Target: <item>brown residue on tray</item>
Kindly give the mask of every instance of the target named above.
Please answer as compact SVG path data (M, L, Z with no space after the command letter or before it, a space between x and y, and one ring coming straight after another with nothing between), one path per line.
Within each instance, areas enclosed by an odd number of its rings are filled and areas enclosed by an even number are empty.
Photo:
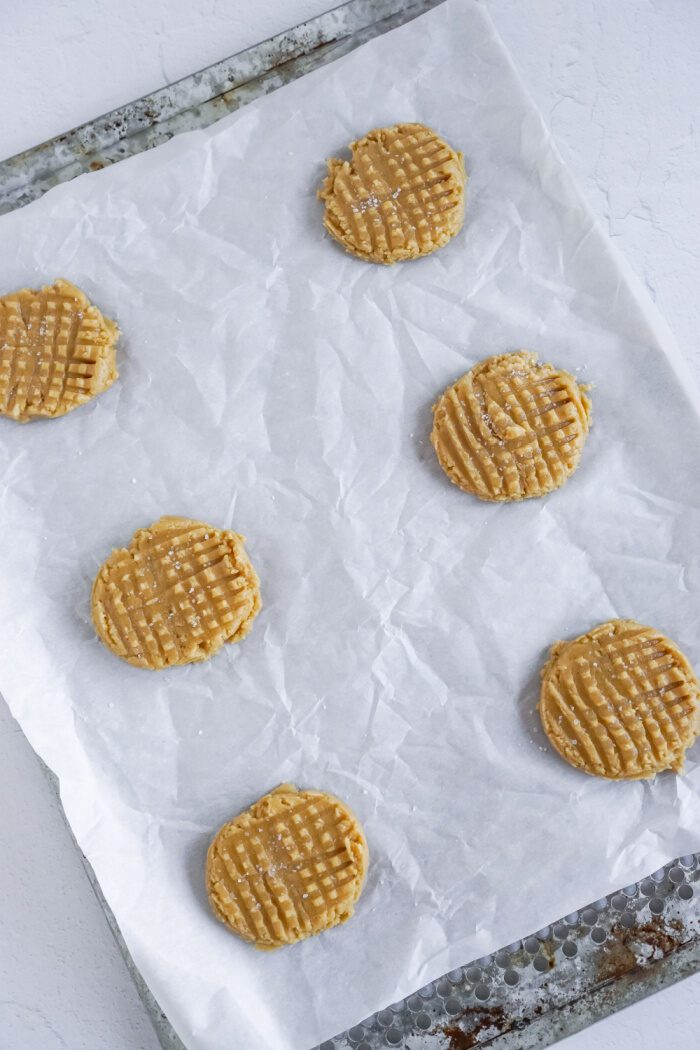
M462 1019L471 1026L467 1031L456 1024L438 1028L436 1031L448 1039L448 1050L471 1050L478 1045L480 1041L479 1036L487 1030L492 1028L497 1029L497 1035L505 1033L513 1026L513 1022L501 1007L477 1008L465 1010Z
M644 924L628 929L619 925L613 928L609 939L603 948L597 968L597 978L599 982L610 982L630 973L644 973L648 964L670 955L688 941L690 933L679 919L665 919L659 916ZM648 957L639 957L643 954L638 950L645 945L652 951Z

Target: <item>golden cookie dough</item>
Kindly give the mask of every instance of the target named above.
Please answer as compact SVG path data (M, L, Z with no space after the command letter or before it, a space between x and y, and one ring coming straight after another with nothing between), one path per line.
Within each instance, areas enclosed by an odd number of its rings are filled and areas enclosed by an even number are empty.
M213 914L236 934L261 949L272 949L293 943L347 921L352 915L364 884L369 856L362 828L353 813L339 799L319 791L301 791L291 784L283 784L219 830L208 849L206 868L206 887Z
M92 617L98 636L111 651L136 666L155 670L208 659L225 643L238 641L247 635L261 606L258 577L245 552L243 536L185 518L165 516L151 526L136 531L128 548L115 549L101 567L92 589Z
M687 659L674 643L657 631L632 620L612 620L571 641L556 643L543 669L539 710L546 734L558 753L570 764L590 774L616 780L651 778L667 768L682 774L685 752L700 734L700 685Z
M441 466L452 482L468 493L489 501L511 501L542 496L560 487L577 468L590 425L590 405L585 386L580 386L572 375L549 364L538 364L536 353L523 350L489 358L479 363L444 392L433 407L434 419L431 440Z
M60 416L78 407L109 388L118 377L115 359L119 328L89 302L83 292L65 280L60 279L38 290L24 289L0 298L0 414L23 423L33 419Z
M324 224L329 233L350 253L371 262L389 264L426 255L447 244L461 229L464 218L466 176L462 154L455 151L431 129L421 124L402 124L374 130L350 145L351 161L332 158L327 161L328 173L317 195L325 204Z

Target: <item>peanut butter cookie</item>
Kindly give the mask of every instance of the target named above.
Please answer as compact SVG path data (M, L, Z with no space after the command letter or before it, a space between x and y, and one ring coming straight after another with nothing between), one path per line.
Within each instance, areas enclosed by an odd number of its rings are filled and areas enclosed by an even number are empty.
M543 669L539 710L546 735L564 760L587 773L611 779L647 779L666 769L683 772L684 754L700 733L700 685L689 663L677 646L660 632L631 620L612 620L569 642L556 642Z
M488 501L509 501L542 496L561 486L577 468L590 425L590 403L585 390L572 375L551 365L538 363L537 354L523 350L489 358L479 363L444 392L434 406L434 419L431 441L441 466L452 482L468 493Z
M206 865L206 887L213 913L238 936L264 950L291 944L349 920L362 890L368 865L368 849L361 826L350 810L339 799L319 791L302 791L287 783L265 796L218 831L209 848Z
M464 217L466 176L462 154L455 151L431 129L421 124L402 124L374 130L350 145L351 161L334 158L327 160L328 174L317 195L325 204L324 224L329 233L350 253L371 262L389 264L426 255L447 244L461 228Z
M128 548L115 549L99 570L92 590L92 615L98 637L116 654L135 666L156 670L206 659L214 654L224 643L238 641L248 633L261 606L258 577L245 552L243 537L193 520L176 517L164 517L151 526L137 531Z
M38 290L24 289L0 298L0 414L20 422L66 414L109 388L118 377L115 360L119 328L94 306L80 290L65 280L60 279Z

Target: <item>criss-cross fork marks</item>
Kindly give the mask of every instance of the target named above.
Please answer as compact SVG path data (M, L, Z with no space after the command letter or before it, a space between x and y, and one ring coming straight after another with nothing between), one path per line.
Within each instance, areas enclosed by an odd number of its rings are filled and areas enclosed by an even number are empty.
M90 304L82 292L67 282L60 281L39 291L24 290L0 299L0 413L22 421L37 416L56 416L71 410L107 388L117 376L113 358L118 328Z
M137 665L158 668L205 658L227 641L237 640L245 634L259 608L258 579L245 554L241 537L184 519L166 519L136 533L130 548L114 551L98 574L93 593L93 607L98 634L117 654Z
M443 394L435 407L434 427L431 439L441 464L452 481L467 491L489 500L510 500L542 495L561 486L577 467L588 430L588 401L575 380L567 373L536 364L536 355L521 352L485 362L464 376Z
M601 625L595 631L562 647L545 669L540 708L545 729L554 746L569 762L592 773L610 778L644 778L668 768L681 770L685 751L698 735L699 685L683 656L667 638L649 628L627 621Z
M338 801L319 793L303 792L285 796L287 804L283 809L279 804L272 815L259 815L259 803L220 831L211 847L208 863L208 889L216 914L241 936L263 947L272 947L293 942L327 928L349 917L362 887L366 862L364 841L357 822Z
M422 125L411 124L378 129L351 145L352 159L350 163L336 159L329 161L329 173L319 194L326 205L325 224L330 233L350 251L372 261L390 262L425 254L442 246L461 228L464 212L464 190L466 179L462 158L430 129Z

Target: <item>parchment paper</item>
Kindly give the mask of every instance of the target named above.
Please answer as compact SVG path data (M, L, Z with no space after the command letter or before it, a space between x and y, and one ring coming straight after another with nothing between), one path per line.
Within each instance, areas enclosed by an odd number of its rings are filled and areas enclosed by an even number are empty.
M534 712L538 671L550 643L613 616L630 616L664 629L698 663L700 491L698 401L663 323L596 227L479 6L452 2L209 128L51 191L44 199L1 220L0 286L7 290L64 275L79 284L123 328L119 382L107 395L60 421L0 425L0 687L34 748L59 776L65 809L140 969L186 1044L198 1050L304 1050L448 970L530 932L698 846L700 771L696 747L684 778L663 774L652 784L603 782L572 770L546 747ZM218 825L284 779L344 797L364 822L373 858L367 887L350 924L290 950L259 954L230 935L207 911L202 875L206 845ZM245 533L266 604L249 638L204 664L157 674L130 668L98 643L89 620L90 582L106 554L160 514L183 514ZM564 489L546 499L506 507L479 503L447 483L429 446L430 406L442 389L481 357L526 346L593 383L595 423L580 469ZM349 258L321 232L321 207L314 197L325 159L371 127L402 120L426 121L464 151L471 175L466 228L447 248L422 261L382 269Z

